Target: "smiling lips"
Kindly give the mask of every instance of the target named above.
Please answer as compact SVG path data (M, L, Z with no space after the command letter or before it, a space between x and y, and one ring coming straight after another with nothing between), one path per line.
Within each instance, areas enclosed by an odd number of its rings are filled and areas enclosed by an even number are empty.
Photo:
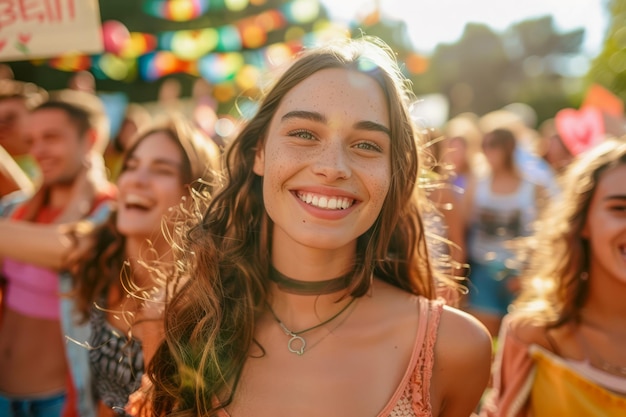
M346 197L334 196L319 195L307 192L297 192L297 195L300 200L306 203L315 207L324 209L333 210L344 210L350 207L354 204L355 200Z
M136 208L144 210L148 210L152 205L147 199L140 196L136 194L127 194L124 200L124 203L127 208Z

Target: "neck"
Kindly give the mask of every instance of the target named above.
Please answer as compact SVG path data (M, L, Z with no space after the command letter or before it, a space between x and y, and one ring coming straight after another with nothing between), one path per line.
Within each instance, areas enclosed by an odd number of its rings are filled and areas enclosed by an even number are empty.
M503 166L500 167L492 168L491 172L493 180L496 181L496 180L506 178L507 180L513 178L518 179L519 177L518 173L517 172L514 168Z
M626 331L626 306L615 300L609 300L606 302L601 302L600 297L596 298L590 297L585 304L584 309L586 311L593 312L607 318L611 317L623 324ZM602 299L609 298L607 297L602 297ZM623 298L620 302L623 303Z
M45 195L45 205L51 208L56 209L62 209L66 207L67 203L70 199L72 190L72 186L63 184L55 184L53 185L46 185L42 186L42 191Z
M626 305L623 301L623 297L617 296L619 294L626 295L626 283L620 282L615 278L600 274L595 271L590 271L589 276L589 292L588 297L583 308L583 318L598 324L598 325L606 328L621 329L626 329Z
M285 234L283 230L277 227L273 227L272 240L270 244L271 258L271 264L282 273L290 277L308 281L323 280L337 277L354 268L356 260L357 244L356 239L338 248L317 248L301 244Z
M125 241L125 254L127 257L144 259L149 260L166 260L171 258L171 246L155 232L155 236L151 237L139 236L126 236Z
M319 281L309 281L294 279L283 274L272 266L270 266L269 279L275 283L280 290L293 294L300 295L322 295L335 293L345 289L349 286L353 276L353 271L335 278Z
M125 255L132 267L134 276L138 274L143 275L141 271L145 271L146 267L141 265L144 263L151 267L159 267L160 262L166 264L172 260L171 248L161 238L154 241L143 238L127 237L125 243L125 247L124 251Z

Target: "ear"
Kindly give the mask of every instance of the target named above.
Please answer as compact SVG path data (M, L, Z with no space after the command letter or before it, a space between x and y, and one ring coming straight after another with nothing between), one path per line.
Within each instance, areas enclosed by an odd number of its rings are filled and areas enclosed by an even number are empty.
M96 129L92 128L91 128L86 131L86 132L84 136L84 139L89 150L93 149L95 144L97 141L98 137L98 133Z
M263 141L259 141L256 148L255 157L253 168L254 173L259 176L263 176L264 174L265 162L265 158L264 145Z

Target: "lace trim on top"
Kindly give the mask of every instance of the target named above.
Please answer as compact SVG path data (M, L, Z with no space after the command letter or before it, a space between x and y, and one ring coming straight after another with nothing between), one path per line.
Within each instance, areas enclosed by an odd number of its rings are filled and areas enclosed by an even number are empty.
M432 417L432 406L430 402L430 385L434 363L434 350L440 318L444 303L440 300L430 300L418 296L420 313L416 340L410 366L394 397L398 399L390 401L390 406L385 408L379 417Z
M437 337L439 322L444 303L442 300L430 300L421 296L417 296L419 307L419 322L410 363L402 380L392 397L377 417L432 417L432 407L430 401L430 385L434 361L434 347ZM219 417L230 417L227 411L223 409L216 412Z

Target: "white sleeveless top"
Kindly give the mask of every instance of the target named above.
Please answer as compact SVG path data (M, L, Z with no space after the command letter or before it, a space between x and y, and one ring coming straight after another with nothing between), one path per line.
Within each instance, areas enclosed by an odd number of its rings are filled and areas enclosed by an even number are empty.
M492 176L487 176L477 182L471 209L470 226L467 245L469 258L475 262L481 262L494 261L503 262L512 255L510 249L505 247L505 242L518 237L530 235L531 229L531 223L536 219L536 185L526 179L522 179L518 188L514 193L506 194L496 194L491 191Z

